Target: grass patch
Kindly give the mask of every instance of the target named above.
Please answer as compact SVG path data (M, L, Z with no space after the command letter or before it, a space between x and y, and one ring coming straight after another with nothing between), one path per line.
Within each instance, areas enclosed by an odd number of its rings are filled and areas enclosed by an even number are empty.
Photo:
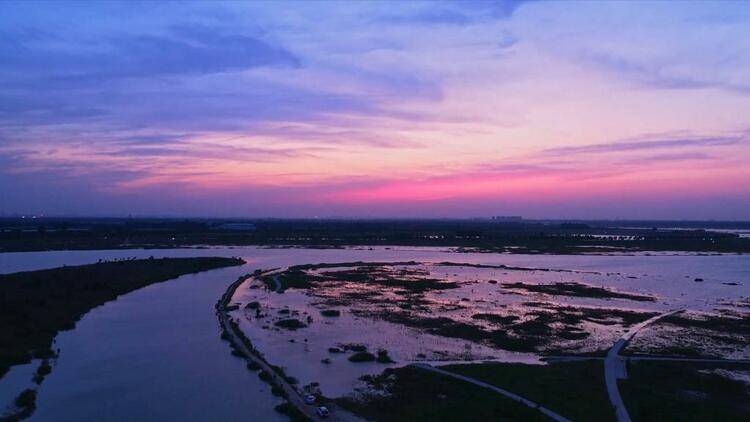
M371 353L367 352L357 352L349 357L349 361L357 363L362 362L372 362L376 360L376 356Z
M354 262L325 263L311 264L305 264L293 266L288 269L293 270L311 270L327 268L346 267L380 267L386 265L399 266L418 265L420 262L412 261L386 262L369 262L358 261Z
M186 274L245 263L241 259L227 258L164 258L120 261L0 275L0 378L4 375L12 365L27 363L33 358L49 358L53 354L51 348L52 341L59 331L72 329L80 318L91 309L114 299L121 295L154 283L162 282Z
M472 315L472 319L488 321L494 324L504 325L512 323L519 319L519 317L515 315L509 315L505 316L494 314L481 313Z
M390 368L376 376L366 376L362 378L376 394L367 394L359 399L345 398L336 400L341 406L365 418L381 421L485 421L496 420L545 421L550 420L541 413L486 389L455 379L426 371L422 369L407 366L402 368Z
M274 325L278 327L290 330L295 330L307 327L308 326L298 319L291 318L289 319L285 319L277 321Z
M670 315L661 319L658 323L665 324L669 324L684 328L702 329L724 333L740 335L750 335L750 314L744 313L730 313L728 312L721 315L697 315L693 317L687 317L681 314Z
M575 361L573 362L562 362L545 365L532 365L516 363L491 363L481 364L451 365L440 368L456 373L468 376L508 390L538 403L570 419L578 421L607 421L614 420L614 412L610 405L605 386L602 361Z
M487 330L481 327L456 321L445 317L425 317L407 312L379 312L376 316L390 322L424 330L431 334L440 336L464 339L477 342L488 342L503 349L515 351L533 351L547 338L525 337L515 337L503 329Z
M325 278L318 277L308 274L303 271L292 267L279 274L273 275L265 275L260 277L260 279L269 289L276 289L276 284L274 278L281 284L281 289L285 290L289 288L306 289L313 287L315 281L325 280Z
M414 274L398 271L391 271L385 267L371 266L361 266L355 268L343 270L326 272L322 273L323 276L335 281L359 283L371 283L386 287L402 289L414 293L420 293L432 290L440 290L453 289L459 287L459 284L455 282L448 282L438 279L430 278L422 276L418 278L399 278L399 276L409 276Z
M680 362L655 362L639 361L629 363L628 368L629 379L619 381L621 393L633 420L654 420L704 421L708 420L727 421L747 421L750 416L750 395L747 387L744 383L711 373L700 373L699 369L714 369L717 365L702 365ZM748 366L738 367L746 370Z
M656 301L655 297L630 293L620 292L600 287L592 286L580 283L570 282L561 282L550 284L530 284L519 282L513 283L502 283L502 286L506 288L544 294L564 296L593 298L610 299L626 299L636 301Z

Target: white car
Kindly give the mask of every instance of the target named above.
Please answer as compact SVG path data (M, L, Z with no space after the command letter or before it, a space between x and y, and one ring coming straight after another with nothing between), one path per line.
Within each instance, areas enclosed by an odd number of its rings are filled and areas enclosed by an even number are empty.
M317 409L317 413L319 417L323 418L327 418L330 414L330 412L326 406L319 406Z
M316 401L316 396L311 394L304 397L304 400L306 404L311 405L315 403Z

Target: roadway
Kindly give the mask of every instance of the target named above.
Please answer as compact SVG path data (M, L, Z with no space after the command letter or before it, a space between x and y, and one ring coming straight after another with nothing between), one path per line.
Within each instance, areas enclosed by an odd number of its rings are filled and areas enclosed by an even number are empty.
M232 324L230 324L231 318L228 314L226 308L238 286L246 280L236 280L228 289L222 297L218 309L218 314L221 325L230 337L230 341L245 355L247 359L257 364L260 368L271 376L272 383L283 390L287 401L309 419L315 421L327 420L345 422L363 422L364 420L334 404L325 404L330 412L330 416L324 419L317 415L317 405L310 405L305 402L303 397L298 390L285 379L278 374L267 362L257 356L254 351L247 347L242 338L241 334L237 332ZM274 280L277 284L278 280L274 276ZM280 290L280 284L277 285Z
M681 310L673 310L658 315L644 321L634 326L619 338L608 352L604 361L605 381L609 399L615 410L616 418L618 422L630 422L631 420L618 388L617 380L627 378L627 373L625 359L618 354L628 342L634 336L643 328L662 318L683 311Z

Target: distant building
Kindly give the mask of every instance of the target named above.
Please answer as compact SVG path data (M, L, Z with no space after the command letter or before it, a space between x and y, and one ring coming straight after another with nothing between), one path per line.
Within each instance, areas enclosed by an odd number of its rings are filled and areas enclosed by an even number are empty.
M255 224L249 223L224 223L214 227L218 230L246 231L254 231L256 228Z
M522 216L495 216L491 217L492 222L493 221L502 222L520 222L523 220Z

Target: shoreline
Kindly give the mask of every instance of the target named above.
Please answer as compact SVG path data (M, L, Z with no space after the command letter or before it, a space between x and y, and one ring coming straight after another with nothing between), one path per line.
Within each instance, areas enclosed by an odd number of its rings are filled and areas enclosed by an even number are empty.
M362 419L341 408L334 403L327 401L310 405L306 404L302 395L276 368L265 360L261 352L254 348L251 342L228 313L232 310L229 304L238 287L247 281L278 270L265 271L257 270L252 274L248 274L240 277L229 286L216 305L216 311L222 330L222 338L228 340L233 348L233 354L243 358L256 365L260 371L259 377L276 388L281 390L281 395L286 401L298 414L289 415L295 420L294 416L302 416L310 420L323 420L317 414L315 410L318 404L325 405L332 412L327 419L334 421L362 421ZM281 407L276 409L288 414L288 408ZM252 370L250 362L247 367Z

